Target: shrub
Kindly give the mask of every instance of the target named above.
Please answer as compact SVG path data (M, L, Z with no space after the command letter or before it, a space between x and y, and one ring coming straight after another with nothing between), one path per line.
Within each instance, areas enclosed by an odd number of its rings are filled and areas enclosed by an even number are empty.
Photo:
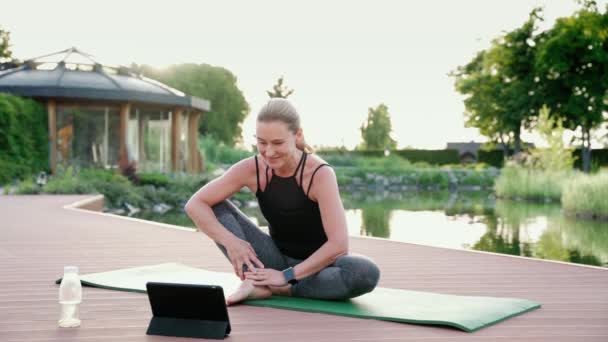
M551 118L549 109L544 105L539 114L537 125L537 129L542 137L547 142L549 147L541 149L532 149L531 156L528 162L529 166L538 169L554 171L571 170L575 160L570 149L566 148L563 142L563 134L564 130L561 118Z
M231 147L217 140L211 136L202 136L199 140L199 146L203 153L205 162L211 164L233 164L252 155L252 152Z
M65 170L61 168L57 169L56 175L52 176L43 188L43 192L54 194L80 194L95 193L95 190L88 181L82 181L76 177L75 170L71 167L67 167Z
M7 160L0 157L0 184L7 184L13 181L18 179L22 179L30 175L35 171L31 167L12 161Z
M169 178L166 174L156 173L141 173L137 175L137 181L138 185L152 185L156 187L165 186L169 183Z
M55 175L51 177L47 184L43 188L43 192L47 193L62 194L81 194L100 193L104 195L108 206L116 207L128 203L132 205L141 206L144 202L144 198L130 182L127 178L111 170L97 169L89 169L75 170L72 166L65 169L59 167Z
M41 188L30 179L28 179L19 183L17 187L16 192L18 194L37 194L41 192Z
M447 188L449 184L449 179L448 174L444 171L437 169L425 169L419 170L418 175L417 181L418 185L425 186L438 186L441 188Z

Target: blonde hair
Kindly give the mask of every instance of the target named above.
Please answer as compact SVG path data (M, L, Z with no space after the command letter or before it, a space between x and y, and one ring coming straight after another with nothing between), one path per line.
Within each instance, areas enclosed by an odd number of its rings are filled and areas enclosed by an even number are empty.
M279 121L287 124L288 130L296 134L301 127L300 124L300 116L294 106L287 100L283 98L271 98L260 110L257 116L257 122L268 122ZM314 153L314 149L306 143L303 135L301 141L296 141L296 147L301 150L307 153Z

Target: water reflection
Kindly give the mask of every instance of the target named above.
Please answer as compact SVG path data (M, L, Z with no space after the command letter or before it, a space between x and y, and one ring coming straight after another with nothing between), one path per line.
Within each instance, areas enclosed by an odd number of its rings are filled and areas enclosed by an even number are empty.
M349 234L355 236L367 236L441 247L469 249L608 267L608 223L572 219L564 216L559 204L526 203L498 200L490 193L480 192L453 194L446 192L407 192L398 194L342 194L346 212ZM193 227L192 223L184 213L170 213L163 215L143 213L138 217L151 220ZM268 225L258 208L243 208L246 214L261 227Z
M361 208L362 216L362 223L360 231L360 235L384 238L390 238L390 221L392 210L383 206L371 205L366 205Z
M578 220L563 216L560 204L528 203L498 200L488 193L468 193L456 195L447 193L435 192L433 193L409 193L400 195L400 198L354 195L344 197L345 206L352 214L347 216L349 224L360 225L360 231L358 235L369 236L442 247L461 248L594 265L608 267L608 223ZM359 213L363 217L360 223L352 219L354 213ZM351 228L351 236L355 229Z

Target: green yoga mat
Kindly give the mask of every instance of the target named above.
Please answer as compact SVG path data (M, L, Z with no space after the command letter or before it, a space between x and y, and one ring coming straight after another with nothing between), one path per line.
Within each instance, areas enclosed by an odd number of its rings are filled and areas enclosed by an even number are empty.
M242 303L248 305L321 313L408 323L451 326L469 332L494 324L514 316L539 308L539 304L528 300L511 298L461 296L386 288L377 288L372 292L347 301L330 301L276 296L266 300L250 300ZM150 281L179 283L221 285L226 295L231 293L241 283L233 273L213 272L176 263L166 263L157 265L117 270L108 272L89 274L80 276L83 285L125 291L146 292L146 283ZM60 283L60 278L56 283Z

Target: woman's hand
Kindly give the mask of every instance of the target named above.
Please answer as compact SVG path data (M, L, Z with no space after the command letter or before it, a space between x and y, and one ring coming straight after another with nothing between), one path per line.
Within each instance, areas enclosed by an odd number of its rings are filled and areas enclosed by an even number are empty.
M283 286L287 284L284 276L282 272L277 270L271 269L258 269L251 272L245 272L245 278L248 279L253 280L253 285L260 286Z
M246 265L250 271L258 269L253 265L256 265L263 270L264 266L257 256L253 248L250 243L239 238L234 238L224 245L227 251L229 259L231 260L235 273L241 280L245 279L243 272L243 265Z

